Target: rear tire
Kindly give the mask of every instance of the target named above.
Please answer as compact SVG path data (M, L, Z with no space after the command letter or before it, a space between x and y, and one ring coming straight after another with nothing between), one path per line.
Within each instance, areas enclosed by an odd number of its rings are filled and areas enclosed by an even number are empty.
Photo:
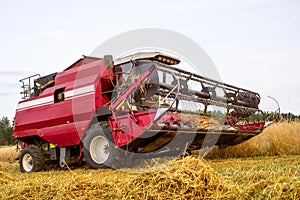
M116 160L116 151L115 146L113 142L112 136L109 130L106 126L102 126L97 123L97 124L92 125L88 131L87 130L86 135L82 142L84 146L83 151L84 157L86 162L89 167L95 169L102 168L113 167L114 163Z
M44 154L42 150L38 146L34 145L28 145L22 150L19 161L20 167L21 172L36 172L40 171L44 168L45 160Z

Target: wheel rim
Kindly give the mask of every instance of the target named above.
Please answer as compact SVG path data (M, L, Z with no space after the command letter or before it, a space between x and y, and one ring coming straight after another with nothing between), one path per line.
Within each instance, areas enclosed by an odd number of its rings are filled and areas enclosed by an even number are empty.
M34 162L32 156L29 154L25 154L23 157L22 161L23 169L27 172L28 172L32 171L34 166Z
M110 151L110 146L108 140L103 136L95 136L91 142L90 147L90 153L92 160L98 164L102 164L107 161L108 157L109 159Z

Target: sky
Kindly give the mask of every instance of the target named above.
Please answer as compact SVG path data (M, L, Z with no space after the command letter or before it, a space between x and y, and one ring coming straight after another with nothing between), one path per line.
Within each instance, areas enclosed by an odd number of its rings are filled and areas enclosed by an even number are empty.
M88 55L100 44L114 36L127 31L144 28L157 28L175 31L186 36L201 46L206 52L215 64L223 82L258 92L262 97L261 110L277 110L275 102L266 96L271 96L278 100L282 112L291 112L295 114L300 114L300 77L300 1L294 0L189 0L183 1L179 0L149 1L134 0L122 1L55 1L35 1L31 0L23 1L2 1L0 3L0 59L0 117L6 116L13 119L18 101L21 100L19 79L38 73L44 75L63 70L83 55Z

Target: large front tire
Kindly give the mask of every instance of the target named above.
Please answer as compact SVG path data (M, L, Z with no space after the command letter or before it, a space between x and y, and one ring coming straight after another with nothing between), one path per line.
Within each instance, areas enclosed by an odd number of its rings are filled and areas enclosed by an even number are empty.
M44 168L45 160L44 154L42 150L38 146L34 145L28 145L22 150L19 161L20 167L21 172L36 172L40 171Z
M87 132L85 137L83 140L83 144L84 146L83 151L84 157L86 162L89 167L95 169L102 168L113 167L114 163L116 160L116 150L113 142L112 137L108 128L104 126L102 126L98 124L93 124Z

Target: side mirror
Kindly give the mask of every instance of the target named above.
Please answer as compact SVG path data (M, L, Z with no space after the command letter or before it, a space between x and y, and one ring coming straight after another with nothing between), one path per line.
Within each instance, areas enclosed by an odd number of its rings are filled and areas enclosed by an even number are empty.
M104 67L107 68L113 68L113 59L112 55L104 55Z

